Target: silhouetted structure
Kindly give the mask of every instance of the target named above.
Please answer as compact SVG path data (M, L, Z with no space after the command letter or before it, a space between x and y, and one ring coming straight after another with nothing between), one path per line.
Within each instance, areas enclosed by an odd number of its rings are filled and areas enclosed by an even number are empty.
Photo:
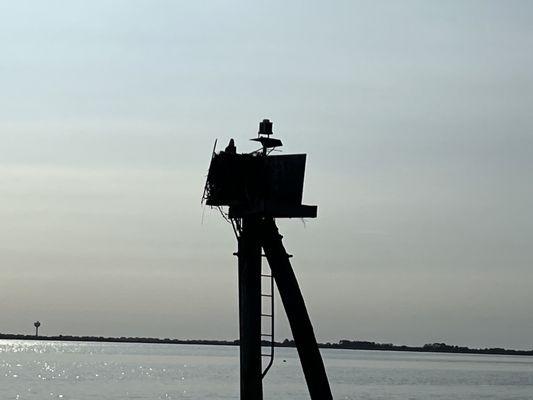
M36 330L35 332L35 336L38 337L38 330L41 325L42 324L38 321L36 321L35 323L34 321L34 326Z
M282 145L281 140L272 138L272 123L265 119L259 125L258 138L251 139L263 145L260 150L247 154L238 154L232 139L225 151L213 152L203 197L205 204L216 207L229 206L229 212L223 216L232 223L238 242L240 349L241 400L262 400L262 379L272 364L274 352L273 283L275 279L289 322L312 400L327 400L332 398L328 380L304 301L282 240L275 223L274 218L317 217L317 206L301 205L302 200L306 155L270 155L273 149ZM261 334L261 318L271 318L271 332ZM271 274L265 276L261 270L262 250L270 266ZM262 277L270 278L271 289L269 293L262 293ZM263 297L271 301L270 315L262 310ZM271 348L270 354L261 354L261 346L270 342ZM270 358L266 368L262 370L262 355Z

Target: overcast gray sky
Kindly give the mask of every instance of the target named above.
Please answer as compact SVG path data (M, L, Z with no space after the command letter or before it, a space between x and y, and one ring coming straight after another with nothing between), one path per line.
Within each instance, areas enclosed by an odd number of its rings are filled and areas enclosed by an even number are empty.
M199 204L214 138L225 144L232 136L241 152L255 149L249 141L262 118L273 119L275 132L285 143L284 152L308 152L305 203L319 205L319 217L304 224L299 219L279 222L320 341L336 341L342 338L413 344L441 341L461 345L533 348L533 268L533 3L526 1L293 1L90 1L3 1L0 6L0 303L0 332L32 333L35 319L42 320L42 334L63 334L235 339L238 335L235 239L231 229L216 212ZM278 338L289 336L282 309L278 309Z

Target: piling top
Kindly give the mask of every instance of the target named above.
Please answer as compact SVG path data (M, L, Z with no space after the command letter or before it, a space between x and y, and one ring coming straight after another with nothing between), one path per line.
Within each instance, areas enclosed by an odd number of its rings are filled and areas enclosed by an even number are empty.
M261 215L282 218L304 217L313 218L317 216L317 206L310 206L302 204L306 154L270 155L268 150L282 145L280 140L272 138L272 122L266 119L259 123L258 138L251 139L261 143L263 147L262 151L238 154L233 139L224 151L214 152L209 169L204 196L205 204L212 206L230 206L229 213L230 218L240 218L251 215Z

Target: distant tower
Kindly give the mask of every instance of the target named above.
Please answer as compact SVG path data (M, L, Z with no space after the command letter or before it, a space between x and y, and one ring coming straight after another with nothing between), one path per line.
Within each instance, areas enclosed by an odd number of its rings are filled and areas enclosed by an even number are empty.
M259 123L258 137L251 139L261 144L261 149L251 153L237 153L233 138L225 151L213 152L203 197L206 205L219 208L224 206L229 207L228 213L223 215L232 225L237 238L238 258L241 391L241 400L263 400L262 380L272 365L274 356L274 280L285 309L312 400L332 400L332 395L324 366L304 300L283 243L275 222L279 218L316 218L317 206L302 204L306 154L270 155L275 148L282 146L281 140L272 137L272 122L266 119ZM263 255L269 263L271 274L262 274L262 259ZM266 293L262 293L262 281L270 281L270 288ZM266 323L270 322L270 328L263 333L262 326L263 318ZM270 343L270 353L264 353L261 349ZM266 368L262 369L262 361L268 361Z
M36 321L34 324L36 330L35 335L37 338L38 336L38 331L41 324L39 321Z

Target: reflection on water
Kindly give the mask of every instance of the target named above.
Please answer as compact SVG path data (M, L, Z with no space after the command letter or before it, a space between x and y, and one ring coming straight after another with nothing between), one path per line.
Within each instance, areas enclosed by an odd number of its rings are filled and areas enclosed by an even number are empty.
M153 344L125 344L80 342L0 341L0 399L104 399L239 399L238 347ZM480 399L517 400L533 399L533 358L514 356L471 355L338 350L322 350L335 399ZM265 399L309 399L295 349L276 349L275 364L264 381Z

